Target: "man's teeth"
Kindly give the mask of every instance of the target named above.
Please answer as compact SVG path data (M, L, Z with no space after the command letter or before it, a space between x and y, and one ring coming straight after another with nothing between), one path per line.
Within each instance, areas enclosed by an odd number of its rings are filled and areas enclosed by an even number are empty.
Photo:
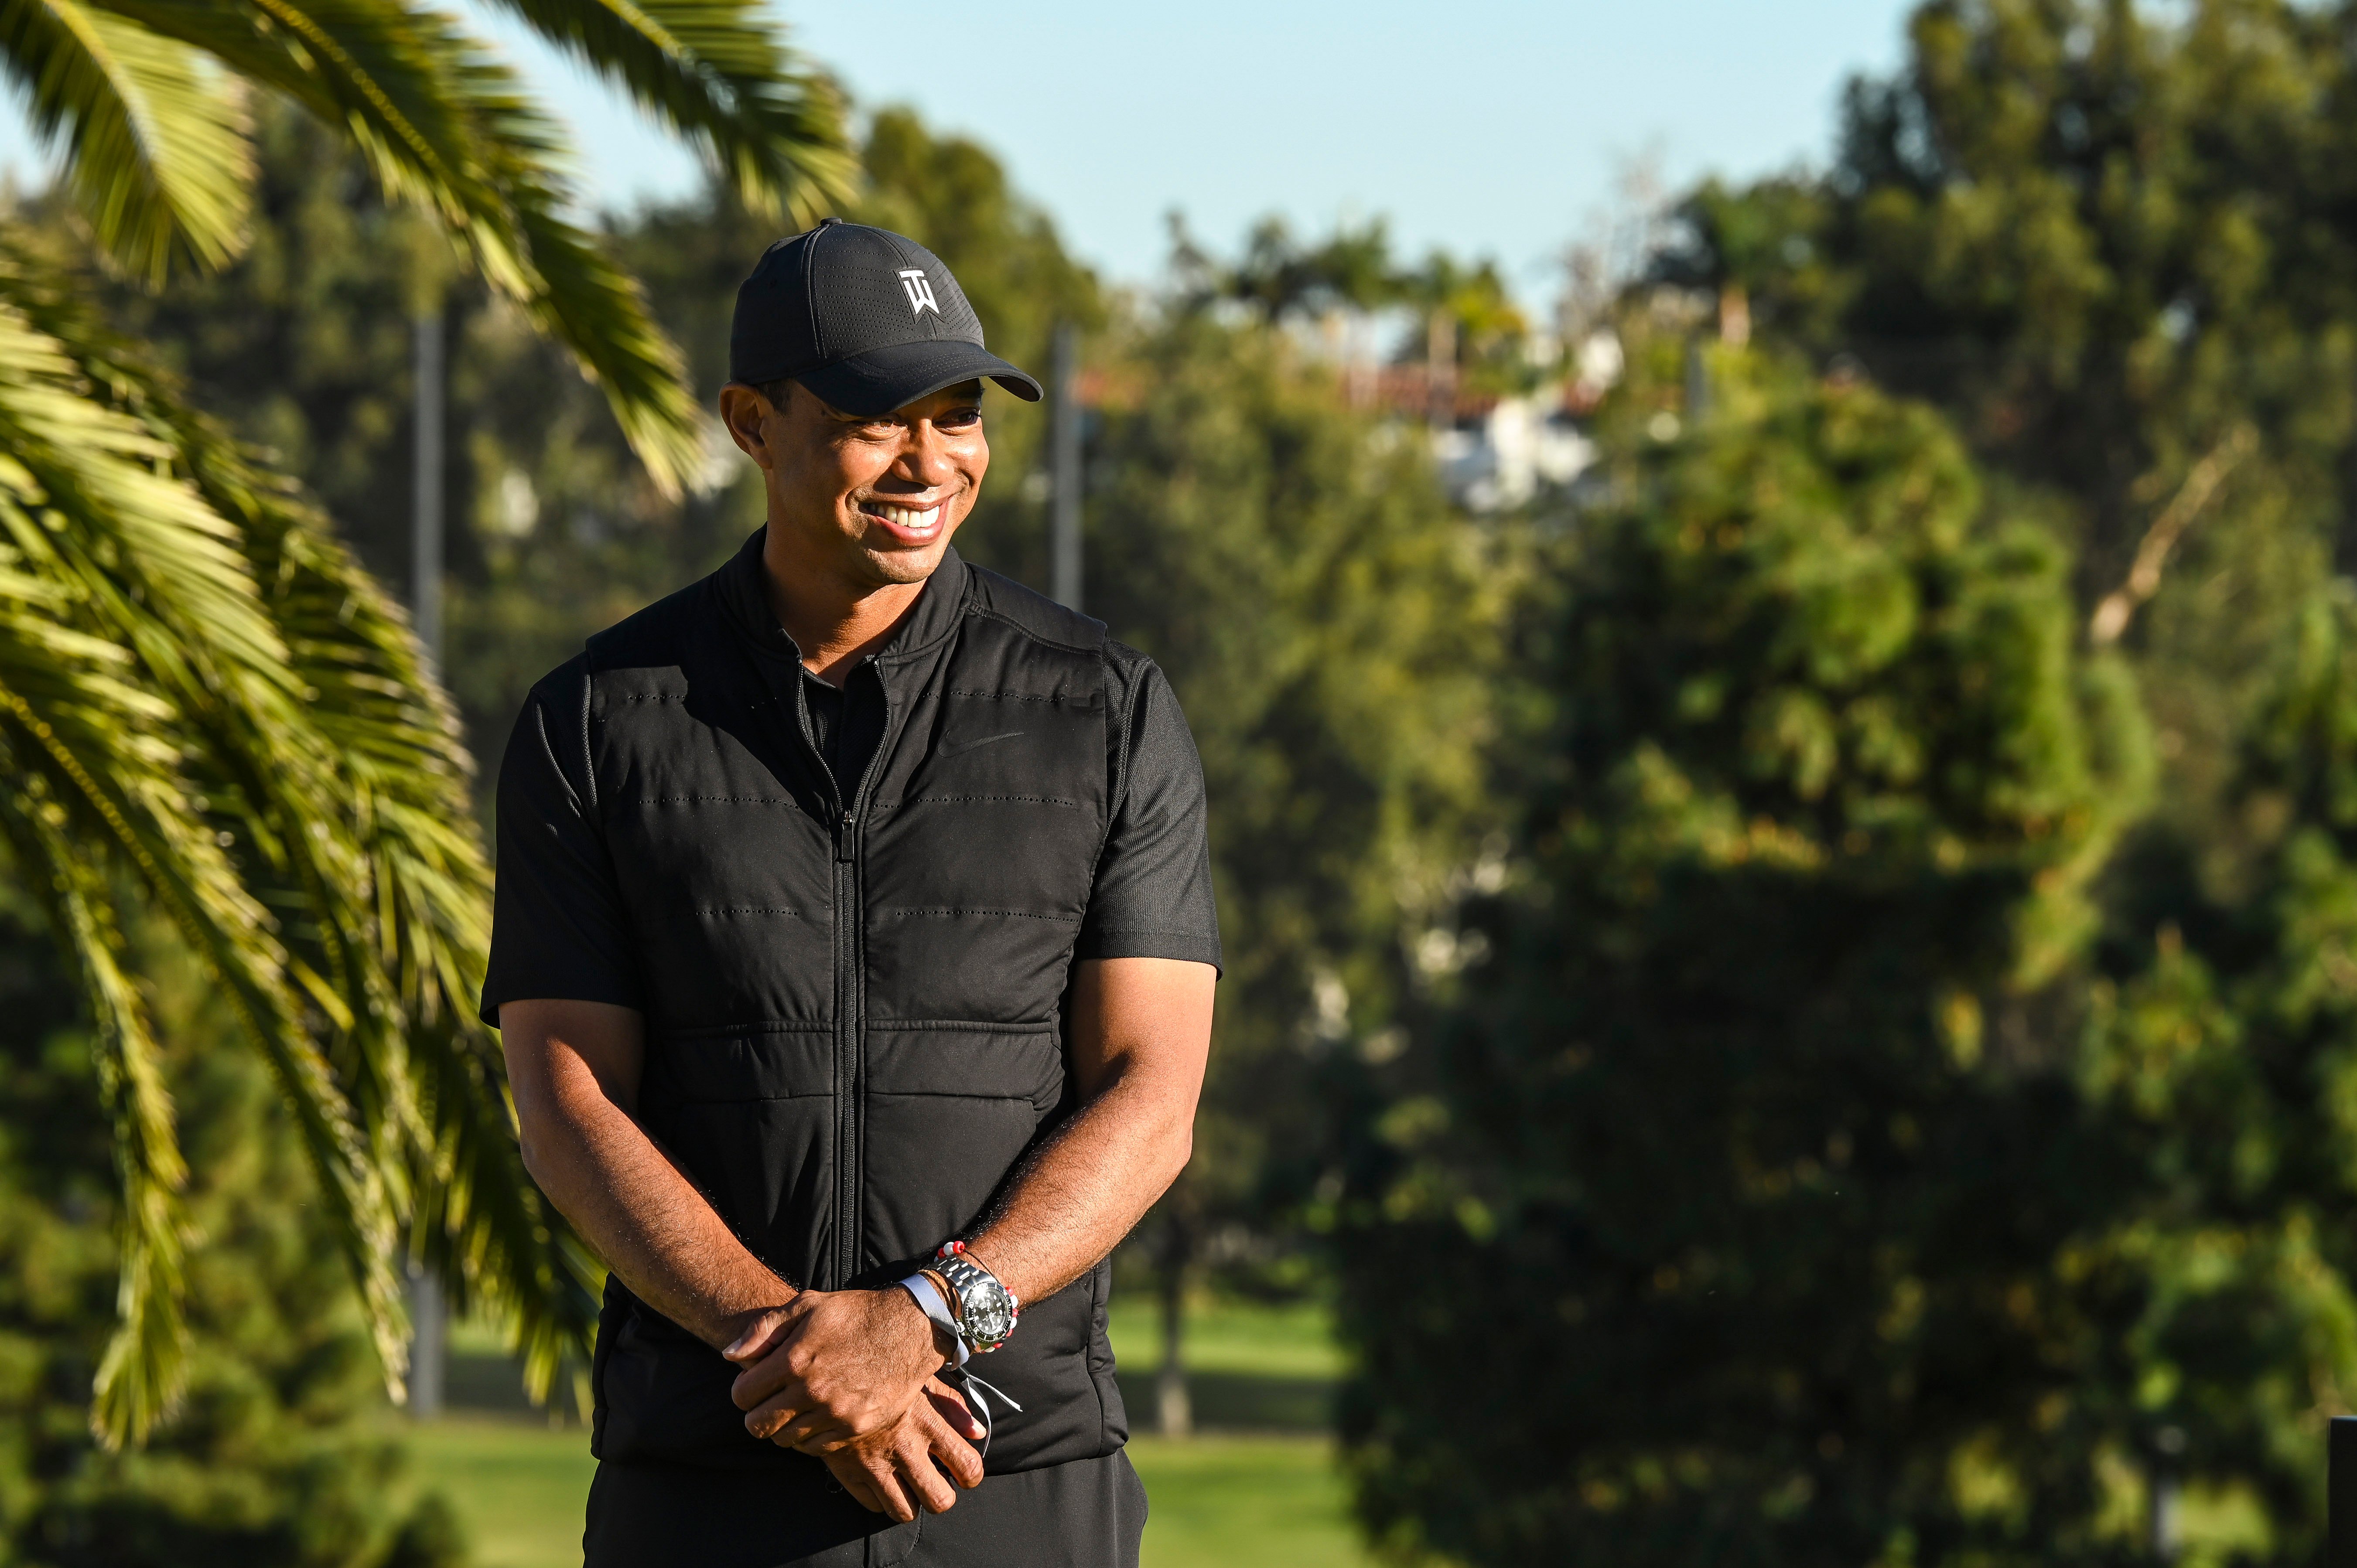
M871 503L866 510L896 526L913 532L929 532L939 521L941 510L940 505L921 510L879 503Z

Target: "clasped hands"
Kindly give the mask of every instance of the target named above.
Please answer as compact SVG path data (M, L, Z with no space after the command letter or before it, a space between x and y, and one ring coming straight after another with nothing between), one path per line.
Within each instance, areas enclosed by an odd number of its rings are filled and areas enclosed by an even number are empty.
M722 1354L741 1369L731 1391L751 1434L817 1457L861 1506L907 1523L920 1509L942 1513L955 1504L955 1490L980 1485L984 1464L974 1445L985 1434L957 1391L936 1375L942 1364L932 1325L907 1291L894 1285L882 1290L803 1291L784 1305L759 1313Z

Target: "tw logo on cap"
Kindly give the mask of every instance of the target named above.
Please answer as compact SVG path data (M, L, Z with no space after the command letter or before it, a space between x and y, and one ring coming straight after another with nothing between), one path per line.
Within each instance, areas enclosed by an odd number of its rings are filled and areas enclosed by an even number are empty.
M931 311L938 318L940 311L931 287L922 269L906 269L897 273L912 310L912 317L920 317L926 311Z

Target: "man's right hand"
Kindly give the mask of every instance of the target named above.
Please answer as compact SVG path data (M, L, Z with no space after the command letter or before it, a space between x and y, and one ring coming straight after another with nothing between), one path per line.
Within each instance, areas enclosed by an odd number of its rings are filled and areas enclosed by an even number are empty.
M802 1451L814 1453L854 1499L871 1511L885 1513L903 1523L914 1519L919 1509L940 1514L953 1506L957 1498L948 1482L968 1490L981 1484L985 1468L974 1444L985 1434L956 1391L937 1377L928 1380L923 1396L893 1425L861 1437L802 1444ZM773 1440L785 1446L783 1433Z
M730 1391L750 1434L816 1453L815 1443L860 1438L889 1429L919 1401L921 1389L944 1360L931 1325L909 1292L896 1285L878 1290L803 1291L783 1306L756 1315L722 1355L741 1369Z

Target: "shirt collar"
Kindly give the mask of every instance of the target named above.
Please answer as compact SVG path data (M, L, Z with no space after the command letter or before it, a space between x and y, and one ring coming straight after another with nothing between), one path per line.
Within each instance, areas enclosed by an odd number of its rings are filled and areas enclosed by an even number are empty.
M763 561L767 525L754 532L732 559L716 574L715 581L723 613L735 630L759 651L801 666L801 654L792 639L777 622L767 597ZM953 547L945 550L940 564L926 583L915 607L875 656L879 661L901 660L924 650L950 635L963 615L970 572Z

